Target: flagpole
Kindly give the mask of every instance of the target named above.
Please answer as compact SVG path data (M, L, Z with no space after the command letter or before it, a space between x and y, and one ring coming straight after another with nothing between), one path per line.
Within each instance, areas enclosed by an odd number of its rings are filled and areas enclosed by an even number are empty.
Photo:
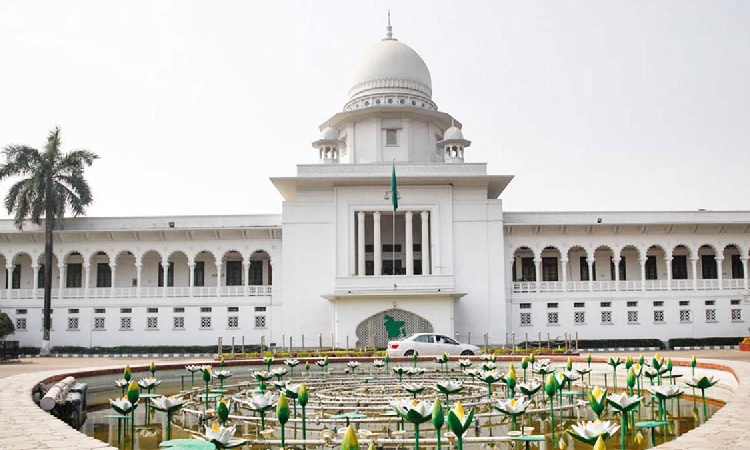
M396 275L395 262L395 229L396 215L396 211L395 206L393 211L392 230L392 275ZM393 192L392 195L396 195Z

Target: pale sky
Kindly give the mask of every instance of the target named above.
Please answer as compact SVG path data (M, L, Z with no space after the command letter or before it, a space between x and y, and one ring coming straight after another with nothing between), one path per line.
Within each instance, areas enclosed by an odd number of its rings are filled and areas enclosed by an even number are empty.
M464 124L464 135L474 143L466 152L467 162L487 162L489 173L516 175L503 196L505 210L750 210L750 1L417 1L199 2L177 1L5 1L0 2L0 147L17 142L41 148L51 127L62 126L64 149L87 148L102 156L87 173L96 199L88 216L247 214L281 212L281 199L268 177L295 175L297 163L316 163L318 154L309 144L318 137L318 126L342 108L347 99L349 73L358 55L383 37L387 9L391 9L395 37L414 48L426 61L433 79L433 101ZM3 197L10 184L1 183Z

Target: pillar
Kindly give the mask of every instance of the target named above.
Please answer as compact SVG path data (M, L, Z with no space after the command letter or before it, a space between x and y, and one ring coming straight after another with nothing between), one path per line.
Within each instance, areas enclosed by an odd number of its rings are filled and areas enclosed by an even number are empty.
M406 249L405 253L406 257L406 275L414 275L413 250L413 215L412 211L405 211L405 243Z
M32 299L33 298L37 298L38 280L38 273L40 266L38 265L32 265L33 283Z
M740 258L743 266L743 277L744 289L748 289L748 263L749 257L745 256Z
M589 291L593 291L594 274L593 269L595 262L593 255L591 259L587 258L587 261L589 268L588 274L589 278Z
M137 262L136 264L137 274L136 283L137 289L139 289L140 291L141 285L142 264Z
M223 262L219 261L216 263L217 275L217 289L219 289L219 291L221 287L222 273L222 263ZM217 293L220 294L220 292Z
M420 213L421 223L421 243L422 265L422 275L430 275L431 273L429 230L429 211L423 211Z
M646 290L646 284L645 286L646 278L646 265L647 259L640 259L641 279L641 290L644 291Z
M164 261L161 265L162 265L163 277L163 286L165 293L168 286L168 271L169 265L168 261Z
M567 291L567 271L568 259L561 259L562 269L562 281L563 291Z
M615 275L615 290L618 291L620 290L619 282L620 282L619 270L619 266L621 259L619 258L613 258L613 262Z
M381 237L382 239L381 230L381 212L376 210L373 214L374 232L373 238L374 260L374 269L373 273L376 277L382 275L382 248Z
M357 214L357 224L358 228L357 237L357 275L364 276L366 272L365 269L365 212L360 210Z
M245 296L247 296L249 292L249 281L250 283L249 270L250 263L249 259L247 260L243 260L242 265L242 272L243 270L242 279L242 283Z
M88 292L90 284L90 266L88 261L84 261L82 265L82 269L84 273L84 282L85 296L88 297Z
M115 264L111 264L111 288L114 288L116 285L115 280L116 282L116 271L117 265Z
M193 295L194 275L195 263L193 262L189 262L188 266L189 270L188 282L189 290L189 296L192 297Z
M667 271L667 290L672 290L672 258L673 257L669 256L664 258L665 262Z
M697 290L697 264L698 258L694 257L690 259L691 263L692 272L693 278L692 276L693 286L693 290Z
M724 257L722 256L717 255L716 257L715 255L715 260L717 268L718 288L718 289L722 290L723 288L723 273L722 268Z
M66 270L64 262L63 264L58 265L60 276L59 294L59 298L63 298L63 289L67 287L66 281Z
M535 290L536 292L540 292L541 277L541 268L542 260L540 259L536 259L534 260L535 266Z

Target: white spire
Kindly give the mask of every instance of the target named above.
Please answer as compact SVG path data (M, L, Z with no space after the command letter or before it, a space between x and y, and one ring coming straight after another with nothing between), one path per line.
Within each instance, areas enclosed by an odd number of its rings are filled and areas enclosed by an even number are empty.
M386 38L385 36L384 40L394 40L393 37L391 22L390 15L390 10L388 10L387 17Z

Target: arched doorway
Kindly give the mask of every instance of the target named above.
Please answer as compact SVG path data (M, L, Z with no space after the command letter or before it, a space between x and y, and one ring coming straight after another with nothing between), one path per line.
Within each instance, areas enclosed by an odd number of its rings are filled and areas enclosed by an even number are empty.
M430 322L418 315L408 311L400 309L393 308L373 315L361 322L356 329L357 341L356 346L360 346L384 348L389 340L394 340L399 338L408 336L414 333L427 332L434 332L434 328Z

